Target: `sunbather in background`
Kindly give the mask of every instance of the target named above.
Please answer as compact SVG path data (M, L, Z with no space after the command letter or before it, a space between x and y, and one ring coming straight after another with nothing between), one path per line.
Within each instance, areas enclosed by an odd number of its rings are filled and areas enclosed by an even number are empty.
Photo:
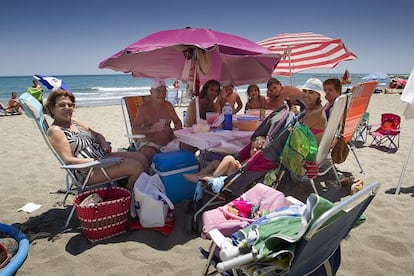
M18 114L22 114L20 102L19 104L17 97L17 93L16 92L12 92L11 95L11 97L8 102L6 107L4 108L6 112Z
M46 106L48 113L54 120L48 131L48 138L53 147L66 164L79 164L86 163L106 157L122 157L121 161L117 164L109 167L106 170L112 178L127 176L128 180L127 188L131 189L141 173L148 168L148 164L144 155L139 152L113 152L110 143L108 143L103 135L93 130L84 123L74 119L72 116L75 106L75 98L73 94L64 90L59 89L52 92L47 99ZM87 184L94 184L106 181L106 178L100 169L94 169ZM76 170L75 175L80 182L84 181L87 171L83 170Z

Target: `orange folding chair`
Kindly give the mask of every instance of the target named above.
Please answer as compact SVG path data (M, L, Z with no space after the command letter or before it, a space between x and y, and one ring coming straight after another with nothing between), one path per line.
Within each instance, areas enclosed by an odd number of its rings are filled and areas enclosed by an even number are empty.
M368 107L370 99L378 84L378 81L369 81L367 82L359 83L352 88L349 96L344 131L344 136L345 142L349 145L352 152L358 164L361 173L365 174L361 164L356 153L355 148L354 142L352 139L360 124Z
M126 136L129 142L129 151L130 149L134 150L139 148L140 141L145 138L145 135L140 134L136 135L132 134L132 125L135 119L138 110L141 105L146 101L150 100L150 95L145 95L143 96L126 96L121 99L121 105L123 113L126 130Z

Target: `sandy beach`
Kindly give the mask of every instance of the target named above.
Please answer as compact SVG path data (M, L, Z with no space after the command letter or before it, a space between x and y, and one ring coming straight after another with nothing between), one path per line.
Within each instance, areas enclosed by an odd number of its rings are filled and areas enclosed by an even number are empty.
M23 115L0 117L0 128L2 132L0 152L2 159L0 170L0 222L20 226L34 239L31 243L28 258L16 275L200 275L206 260L202 258L198 250L200 246L206 248L209 242L188 231L188 218L184 204L178 204L176 212L176 223L173 233L167 237L151 230L137 230L94 244L89 243L77 227L78 222L75 217L70 224L76 229L69 232L56 235L63 225L70 208L65 208L60 205L64 195L55 192L64 187L64 171L59 168L58 163L44 142L33 120ZM354 158L351 153L346 162L337 166L341 171L352 174L356 179L363 179L366 184L376 181L381 183L380 191L366 212L367 221L352 231L350 238L342 242L342 262L338 275L414 275L414 241L412 231L414 227L414 186L412 182L414 176L413 167L414 157L410 160L400 195L393 195L414 131L414 123L402 117L400 147L396 153L387 153L369 146L371 139L362 147L355 149L366 172L364 178L360 173ZM115 149L127 146L124 121L120 105L103 107L84 107L76 109L74 117L86 122L93 128L105 135ZM401 115L406 104L400 101L400 95L374 94L368 108L371 124L379 123L381 113L389 112ZM16 211L28 202L42 204L41 208L30 214ZM72 204L73 196L69 196L68 204ZM181 116L183 110L178 108L177 113Z

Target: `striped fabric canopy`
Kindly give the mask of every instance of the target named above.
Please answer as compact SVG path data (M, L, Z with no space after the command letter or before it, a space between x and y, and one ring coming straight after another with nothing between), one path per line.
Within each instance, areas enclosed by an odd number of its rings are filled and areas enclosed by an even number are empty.
M324 68L334 68L339 62L349 60L354 60L358 58L352 51L345 46L341 39L333 39L320 34L309 32L304 33L286 33L260 41L258 44L267 48L270 50L283 55L282 59L278 64L273 74L281 76L290 76L295 73L311 69Z

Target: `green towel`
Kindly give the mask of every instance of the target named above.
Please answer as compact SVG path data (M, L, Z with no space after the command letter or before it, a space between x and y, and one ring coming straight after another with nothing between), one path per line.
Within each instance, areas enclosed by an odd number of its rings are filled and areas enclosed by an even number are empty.
M28 93L30 94L40 102L43 103L43 90L42 88L38 88L28 87L27 90Z

